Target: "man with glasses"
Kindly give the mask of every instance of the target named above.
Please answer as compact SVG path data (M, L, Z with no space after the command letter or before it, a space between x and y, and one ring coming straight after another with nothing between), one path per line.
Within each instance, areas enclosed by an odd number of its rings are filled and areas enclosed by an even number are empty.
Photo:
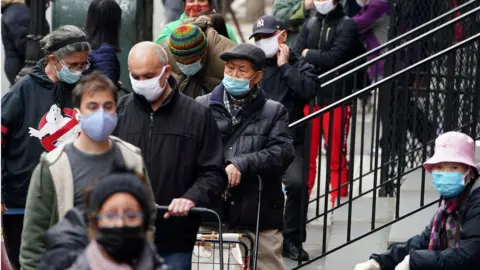
M145 175L145 169L141 151L137 148L110 135L113 131L117 122L117 89L111 80L95 71L81 80L72 92L73 105L75 109L75 119L79 121L81 133L73 142L69 142L58 147L54 151L41 155L39 163L33 172L26 202L26 212L22 235L20 255L20 262L23 270L36 269L46 248L45 234L49 228L56 224L61 217L73 207L84 208L84 191L91 186L100 178L109 174L118 167L125 166L139 174ZM149 224L152 232L156 214L153 196L150 189L148 200L150 206L148 210L152 218ZM145 182L149 183L148 178Z
M75 26L67 25L60 27L40 41L45 57L32 68L29 74L20 79L3 97L1 103L2 185L2 213L7 211L3 219L3 231L9 257L15 267L20 266L18 262L21 230L23 222L23 214L11 214L16 210L21 213L24 208L31 175L43 151L50 151L65 140L73 139L77 136L79 131L77 121L73 116L73 108L71 100L71 92L77 82L81 77L82 71L88 67L88 55L90 48L84 32Z

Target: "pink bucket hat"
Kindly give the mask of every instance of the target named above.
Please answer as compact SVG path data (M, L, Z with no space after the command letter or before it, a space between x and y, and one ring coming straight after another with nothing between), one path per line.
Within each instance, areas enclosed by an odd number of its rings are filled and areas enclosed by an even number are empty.
M453 132L448 132L441 135L436 139L435 144L434 155L423 164L424 168L428 171L431 172L434 165L441 162L455 162L464 164L469 166L476 170L477 174L480 172L475 161L475 142L472 138L465 134L460 132Z

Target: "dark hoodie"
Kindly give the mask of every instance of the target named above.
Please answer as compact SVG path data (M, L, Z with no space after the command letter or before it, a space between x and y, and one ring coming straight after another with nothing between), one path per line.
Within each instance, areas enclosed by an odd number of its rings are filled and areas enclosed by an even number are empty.
M42 152L53 150L57 144L65 140L75 138L79 131L78 123L73 116L73 107L71 95L74 85L68 85L64 83L53 83L48 77L44 70L44 60L40 60L35 67L31 69L30 73L17 82L3 97L1 102L2 164L2 201L7 207L16 208L25 208L26 197L30 178Z

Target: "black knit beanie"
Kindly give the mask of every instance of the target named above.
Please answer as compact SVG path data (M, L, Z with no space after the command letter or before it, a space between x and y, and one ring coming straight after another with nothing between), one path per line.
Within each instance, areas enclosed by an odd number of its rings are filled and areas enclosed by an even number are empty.
M142 209L144 219L144 223L143 223L145 230L148 226L150 218L149 204L147 198L148 198L146 185L136 176L132 173L112 173L99 179L98 183L94 188L90 194L87 215L89 215L100 210L104 202L112 195L119 193L127 193L133 196L139 203Z

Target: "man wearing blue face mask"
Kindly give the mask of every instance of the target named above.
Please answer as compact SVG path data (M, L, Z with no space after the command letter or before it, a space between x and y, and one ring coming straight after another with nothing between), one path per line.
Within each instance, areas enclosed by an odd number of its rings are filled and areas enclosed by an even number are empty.
M168 40L162 43L164 47L169 55L169 62L178 82L176 90L190 97L194 98L209 93L220 83L223 78L223 62L218 58L219 54L234 46L233 42L217 33L209 24L206 17L193 19L191 23L181 25L174 29Z
M284 196L282 190L282 176L294 158L295 153L289 127L288 113L283 105L267 98L264 91L260 88L259 84L262 79L266 56L263 50L251 44L239 44L220 56L222 60L226 61L223 82L210 94L196 98L199 102L211 109L217 122L223 141L224 164L228 179L228 189L224 197L229 203L225 204L228 208L224 219L231 229L238 230L245 230L247 234L254 237L257 219L257 207L259 184L257 175L261 177L264 183L262 193L260 212L260 225L258 255L258 270L277 269L285 269L281 253L283 240L282 236Z
M41 156L39 163L33 172L26 202L26 212L22 235L22 243L20 253L20 262L23 269L35 269L41 258L46 247L44 236L47 230L57 223L59 219L69 210L74 207L83 207L84 201L84 190L101 177L108 174L119 166L125 166L144 176L146 170L140 150L132 145L110 136L117 123L116 107L117 99L117 89L113 82L105 76L97 72L93 72L81 80L72 92L72 98L75 108L74 118L78 120L81 134L75 140L61 145L54 150ZM153 195L150 191L150 211L154 216L156 212ZM153 231L154 217L150 225L150 230Z
M45 56L31 69L29 74L20 79L2 98L1 104L2 162L2 210L9 209L3 219L4 236L7 243L7 251L14 266L19 267L18 257L23 219L23 214L11 214L15 210L20 213L24 208L31 175L43 151L51 151L64 141L75 138L78 134L77 120L73 116L73 105L71 101L72 90L77 82L81 77L82 71L88 67L88 55L90 48L85 33L76 26L66 25L60 27L42 39L40 43Z
M274 16L262 16L253 26L252 36L255 40L257 46L265 52L267 59L263 70L264 74L261 83L267 97L283 104L289 113L290 122L296 121L304 116L303 111L306 104L315 97L316 90L321 88L320 82L315 74L315 67L303 60L285 44L288 35L283 26ZM301 244L306 238L306 231L304 226L303 239L300 238L301 232L301 219L306 217L306 213L300 214L302 195L307 203L307 185L302 186L304 177L302 176L305 148L305 139L306 125L292 131L295 149L295 159L283 177L287 195L283 235L284 239L284 255L294 260L298 260L300 256L304 260L308 260L308 253L301 248Z

